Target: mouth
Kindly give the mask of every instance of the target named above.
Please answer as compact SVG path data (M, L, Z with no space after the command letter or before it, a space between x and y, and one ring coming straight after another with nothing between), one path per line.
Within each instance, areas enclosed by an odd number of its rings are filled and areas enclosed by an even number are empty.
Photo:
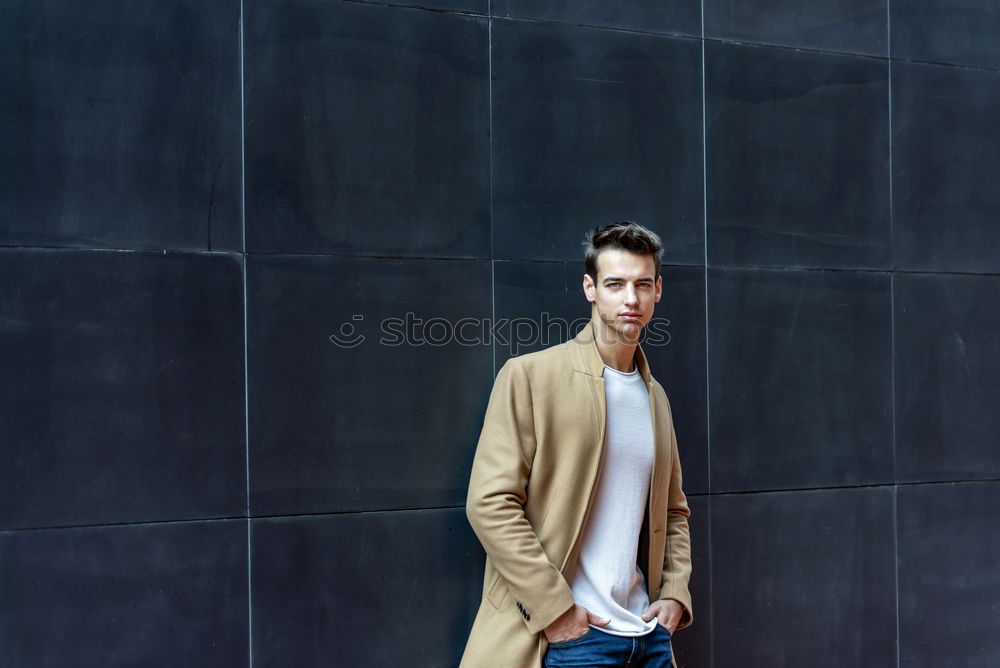
M623 320L630 321L640 321L642 317L641 314L633 312L627 312L619 315Z

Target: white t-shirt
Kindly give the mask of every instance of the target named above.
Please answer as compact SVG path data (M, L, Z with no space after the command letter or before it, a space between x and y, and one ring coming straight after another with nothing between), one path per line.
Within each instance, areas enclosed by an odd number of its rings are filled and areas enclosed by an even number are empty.
M640 615L650 605L644 577L637 565L638 541L647 501L654 456L653 431L647 387L637 369L630 373L623 373L605 365L604 382L607 408L606 441L603 464L589 517L584 528L579 559L571 585L575 602L599 616L612 619L607 627L594 627L619 636L641 636L655 629L657 618L644 622Z

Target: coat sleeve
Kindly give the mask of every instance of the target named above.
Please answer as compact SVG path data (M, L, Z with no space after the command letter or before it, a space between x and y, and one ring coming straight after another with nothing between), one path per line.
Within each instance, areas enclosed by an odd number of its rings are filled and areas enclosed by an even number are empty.
M676 600L684 606L684 612L677 628L685 628L693 622L693 610L689 586L692 568L690 535L688 521L690 511L682 486L682 474L676 437L671 418L670 435L671 474L669 479L666 540L659 598Z
M529 383L525 369L515 359L507 362L497 375L487 410L472 469L466 508L469 521L495 568L508 585L512 598L511 605L520 604L524 611L523 618L531 634L540 632L574 604L571 589L557 567L550 562L525 514L526 492L536 445Z

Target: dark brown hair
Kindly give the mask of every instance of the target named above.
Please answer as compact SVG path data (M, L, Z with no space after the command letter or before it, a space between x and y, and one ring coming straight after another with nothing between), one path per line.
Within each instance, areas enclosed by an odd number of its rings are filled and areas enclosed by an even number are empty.
M598 227L587 234L584 244L586 273L597 283L597 257L603 250L612 249L623 250L638 254L649 254L653 256L655 267L655 277L660 276L662 257L662 242L658 235L638 223L631 221L622 221Z

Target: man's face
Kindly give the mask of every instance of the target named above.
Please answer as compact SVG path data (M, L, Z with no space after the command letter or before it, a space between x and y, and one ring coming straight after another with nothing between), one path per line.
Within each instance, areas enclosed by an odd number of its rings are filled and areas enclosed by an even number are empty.
M655 275L655 261L650 254L641 255L618 249L609 249L601 252L597 258L598 275L596 284L589 275L584 275L583 286L586 297L592 304L592 317L600 335L608 343L636 343L643 328L652 317L655 305L660 299L662 279Z

